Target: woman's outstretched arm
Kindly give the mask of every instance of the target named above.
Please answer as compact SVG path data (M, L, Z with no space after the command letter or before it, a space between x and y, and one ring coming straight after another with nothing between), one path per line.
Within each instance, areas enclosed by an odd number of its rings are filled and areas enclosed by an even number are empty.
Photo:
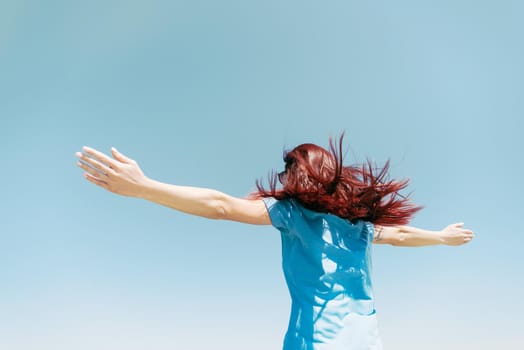
M439 231L431 231L408 226L383 226L375 225L374 243L390 244L396 246L416 247L442 244L455 246L464 244L469 242L473 239L474 235L473 231L463 228L463 223L450 224L445 228Z
M136 161L125 156L113 148L112 153L114 159L92 148L84 147L82 153L78 151L75 155L79 158L78 166L87 171L84 175L87 180L113 193L125 196L140 198L186 213L213 219L222 219L260 225L267 225L271 224L264 202L260 200L253 200L233 197L221 192L212 189L174 185L160 182L149 178L145 176Z

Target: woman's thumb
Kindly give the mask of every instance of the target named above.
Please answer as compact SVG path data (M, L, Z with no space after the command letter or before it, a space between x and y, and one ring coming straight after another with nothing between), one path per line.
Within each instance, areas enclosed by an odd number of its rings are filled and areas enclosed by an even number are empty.
M132 160L121 153L114 147L111 147L112 153L115 159L116 159L122 162L127 163L131 162Z

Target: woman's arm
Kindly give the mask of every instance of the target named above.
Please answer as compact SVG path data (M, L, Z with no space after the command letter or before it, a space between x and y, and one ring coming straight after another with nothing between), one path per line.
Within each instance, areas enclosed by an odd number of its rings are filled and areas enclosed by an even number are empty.
M235 221L252 224L263 225L267 225L271 224L267 210L262 200L252 200L233 197L221 192L211 189L173 185L160 182L150 179L146 179L141 186L139 197L155 203L160 204L185 213L205 217L211 219L218 219Z
M84 175L89 181L111 192L125 196L140 198L186 213L213 219L221 219L261 225L267 225L271 224L264 202L260 200L252 200L233 197L221 192L211 189L173 185L164 183L151 179L144 175L136 161L125 156L113 148L112 152L114 159L92 148L84 147L84 153L77 152L75 155L79 158L78 166L87 171Z
M385 226L375 225L374 243L390 244L396 246L415 247L441 244L450 245L461 245L469 242L473 239L474 235L473 231L463 228L463 222L449 225L441 231L431 231L408 226Z

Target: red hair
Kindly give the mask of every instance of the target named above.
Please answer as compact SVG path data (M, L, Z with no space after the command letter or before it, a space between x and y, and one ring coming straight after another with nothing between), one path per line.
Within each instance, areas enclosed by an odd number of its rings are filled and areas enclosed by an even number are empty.
M311 143L302 144L284 154L285 171L278 173L272 172L269 176L269 191L264 188L258 179L256 183L258 191L255 195L260 198L265 197L273 197L280 200L293 198L299 201L304 207L319 212L327 212L352 221L360 219L381 225L400 225L407 224L416 212L423 208L413 204L408 197L403 196L398 192L408 185L409 179L399 180L388 180L389 159L382 169L375 168L370 161L358 166L343 166L342 144L344 135L342 133L337 146L330 137L330 151ZM277 189L277 184L279 180L283 185L281 189Z

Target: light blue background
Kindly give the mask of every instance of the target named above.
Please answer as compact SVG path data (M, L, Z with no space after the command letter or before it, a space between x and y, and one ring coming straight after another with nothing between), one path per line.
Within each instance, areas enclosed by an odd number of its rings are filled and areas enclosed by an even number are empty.
M276 229L190 217L145 201L116 196L93 185L81 177L74 155L84 144L108 153L111 145L138 161L146 175L165 182L215 188L241 197L253 190L255 180L282 166L282 150L307 141L327 146L328 137L346 130L349 162L361 162L367 156L380 163L391 157L393 177L410 177L413 200L426 207L411 224L433 230L461 220L478 235L471 244L460 247L399 248L375 245L374 276L379 323L385 349L519 349L524 339L521 331L523 308L522 202L524 82L523 3L517 0L281 1L208 1L25 1L5 0L0 3L0 127L2 201L0 219L0 348L12 350L157 349L279 349L287 323L290 302L280 268L280 240Z

